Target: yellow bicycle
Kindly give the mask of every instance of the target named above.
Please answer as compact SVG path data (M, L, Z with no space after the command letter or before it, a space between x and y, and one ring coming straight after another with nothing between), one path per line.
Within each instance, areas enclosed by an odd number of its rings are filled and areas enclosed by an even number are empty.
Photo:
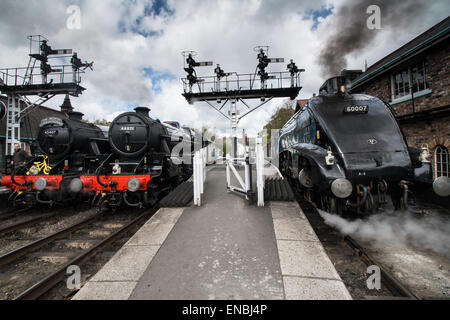
M48 163L48 156L42 155L40 155L39 158L42 158L42 161L35 161L27 173L27 175L37 175L42 172L43 174L48 175L49 175L51 168Z

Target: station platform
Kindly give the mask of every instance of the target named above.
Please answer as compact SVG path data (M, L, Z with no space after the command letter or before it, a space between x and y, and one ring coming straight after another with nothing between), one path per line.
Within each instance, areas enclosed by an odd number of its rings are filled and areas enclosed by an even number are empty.
M109 299L114 300L147 300L172 299L179 300L296 299L351 299L350 295L305 216L296 202L268 202L265 207L257 207L238 195L226 192L225 169L216 166L207 173L201 207L161 208L112 258L100 271L89 280L72 299L79 300Z

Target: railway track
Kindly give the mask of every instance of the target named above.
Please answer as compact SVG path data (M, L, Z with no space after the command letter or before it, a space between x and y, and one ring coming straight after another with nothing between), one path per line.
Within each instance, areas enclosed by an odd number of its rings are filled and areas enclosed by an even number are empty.
M63 280L66 275L67 268L72 265L80 266L88 261L104 248L124 236L127 232L141 223L145 223L145 219L157 211L158 207L139 211L137 216L137 212L117 212L113 215L107 210L102 211L55 232L35 240L0 256L0 273L4 275L0 280L0 293L4 299L15 299L22 300L37 299ZM63 261L48 263L41 260L56 255L60 252L62 245L67 258ZM64 241L90 243L91 245L82 248L74 247L69 250L63 245Z
M100 212L99 214L89 217L68 227L44 237L34 241L16 249L6 253L0 256L0 265L3 265L21 257L28 253L45 245L57 239L63 238L65 236L70 234L86 225L98 220L102 215Z
M59 214L57 213L59 212L53 212L53 213L41 215L36 217L34 217L10 224L7 225L0 228L0 236L2 236L11 232L16 231L44 220L47 219L51 218Z
M32 211L33 210L27 207L25 208L9 208L0 212L0 223L9 219L12 217Z
M336 230L326 224L318 212L316 206L301 196L299 192L295 192L297 202L298 202L319 238L341 277L354 299L419 299L408 287L397 278L369 253L368 250L355 239L349 236L343 236ZM382 289L378 290L368 289L366 285L367 273L367 266L375 265L380 268Z
M367 266L374 265L379 266L382 280L387 287L392 292L397 296L403 297L411 299L418 300L419 298L405 285L400 281L385 268L384 268L380 262L376 259L362 246L354 239L349 236L344 237L344 241L355 250L360 258L363 259Z

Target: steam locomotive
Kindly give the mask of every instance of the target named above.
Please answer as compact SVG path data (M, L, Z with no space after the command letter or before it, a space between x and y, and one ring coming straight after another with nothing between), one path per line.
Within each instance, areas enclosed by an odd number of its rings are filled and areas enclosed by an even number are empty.
M179 184L192 175L192 153L203 146L203 140L187 127L181 127L178 122L169 121L162 123L149 117L149 108L139 107L133 112L127 112L119 115L108 128L82 122L82 113L70 112L68 119L48 118L42 120L37 137L37 143L43 154L14 170L11 176L0 177L0 184L13 191L9 200L12 205L23 204L31 206L37 203L51 204L66 204L71 201L88 201L94 206L120 207L123 203L128 206L146 206L151 205Z
M111 207L117 207L123 204L128 206L139 207L151 205L178 185L192 175L192 154L194 142L194 137L175 122L162 122L152 119L149 115L149 109L145 107L137 107L134 112L127 112L120 115L112 122L109 131L109 141L112 151L100 165L95 172L95 176L85 175L80 178L85 190L95 191L96 195L93 200L93 205L105 205Z
M431 167L426 150L408 148L406 140L389 105L375 97L363 94L348 94L349 77L344 74L327 80L321 87L319 95L311 98L304 107L297 111L280 130L278 142L272 143L279 149L274 151L279 155L280 171L300 188L308 199L324 210L335 213L352 210L361 213L370 213L388 203L397 209L408 207L408 196L411 196L410 185L415 182L431 183Z
M105 129L82 121L83 114L78 112L68 112L68 119L53 118L46 118L41 121L37 136L37 143L42 154L34 158L23 166L16 167L10 176L4 176L0 178L0 184L13 191L8 200L10 205L15 206L19 204L23 204L31 206L37 203L51 204L87 200L91 194L80 192L79 175L95 171L103 154L108 153L109 147Z

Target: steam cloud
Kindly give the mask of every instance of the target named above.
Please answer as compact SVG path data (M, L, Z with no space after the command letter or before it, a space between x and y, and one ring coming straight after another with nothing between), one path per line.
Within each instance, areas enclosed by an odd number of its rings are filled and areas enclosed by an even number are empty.
M445 217L434 214L420 218L409 212L387 212L370 216L367 220L358 219L354 221L349 221L339 216L335 215L319 210L319 214L324 218L325 223L337 229L344 235L352 235L364 241L371 241L377 244L386 244L401 247L405 247L411 245L414 247L433 251L450 258L450 217Z
M347 63L346 55L356 53L368 46L374 39L381 30L376 29L372 30L367 28L367 20L370 15L365 12L370 5L376 5L380 7L381 13L381 29L389 27L394 28L400 28L407 27L414 23L420 12L424 10L427 5L427 1L415 0L394 1L390 0L362 0L358 1L348 0L339 10L336 15L336 21L333 25L334 31L327 41L324 48L319 55L318 61L321 66L321 72L323 77L328 77L338 75L342 69L346 69Z

